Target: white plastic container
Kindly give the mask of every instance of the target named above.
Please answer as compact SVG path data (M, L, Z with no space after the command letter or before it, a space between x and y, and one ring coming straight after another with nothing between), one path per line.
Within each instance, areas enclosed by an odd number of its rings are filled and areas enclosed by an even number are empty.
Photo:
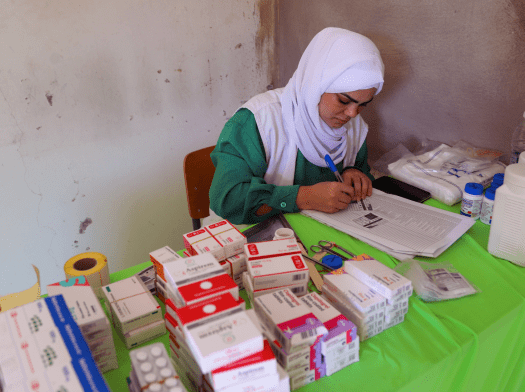
M482 202L483 198L483 190L484 188L482 184L470 182L466 184L463 193L460 214L470 217L474 219L478 219L481 211Z
M498 187L490 186L485 192L483 199L480 217L480 221L486 224L491 224L492 220L493 209L494 203L495 193Z
M488 251L495 256L508 260L520 266L525 266L525 165L521 163L509 165L506 169L504 181L503 185L497 189L494 204L493 215L488 244Z

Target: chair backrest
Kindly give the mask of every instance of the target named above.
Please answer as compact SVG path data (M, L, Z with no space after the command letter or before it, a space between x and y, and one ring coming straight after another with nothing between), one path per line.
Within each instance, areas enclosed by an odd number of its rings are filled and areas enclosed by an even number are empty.
M186 188L187 200L189 214L192 219L194 231L201 227L200 219L209 216L209 192L214 174L215 168L211 160L210 154L216 146L211 146L190 153L185 156L183 163L183 169Z

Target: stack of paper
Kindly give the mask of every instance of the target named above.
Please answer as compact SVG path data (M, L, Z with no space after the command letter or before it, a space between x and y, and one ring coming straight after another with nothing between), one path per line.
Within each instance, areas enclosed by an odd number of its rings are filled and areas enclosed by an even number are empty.
M417 255L428 257L437 257L467 231L475 223L474 219L439 209L379 191L374 189L373 195L367 199L372 207L372 211L363 211L347 209L331 214L311 210L303 211L302 213L388 253L400 260L408 259Z

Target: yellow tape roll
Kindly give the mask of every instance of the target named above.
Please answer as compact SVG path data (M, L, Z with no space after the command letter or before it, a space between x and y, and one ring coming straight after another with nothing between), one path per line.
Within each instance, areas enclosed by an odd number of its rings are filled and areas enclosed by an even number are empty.
M64 268L66 279L68 279L80 276L85 276L98 298L103 300L103 295L100 289L101 286L109 285L109 273L106 256L100 253L94 252L88 252L79 254L71 258L65 263Z

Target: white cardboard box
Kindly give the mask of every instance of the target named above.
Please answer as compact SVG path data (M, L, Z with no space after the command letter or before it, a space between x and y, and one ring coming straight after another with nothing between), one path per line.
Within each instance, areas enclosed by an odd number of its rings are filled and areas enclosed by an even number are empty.
M308 283L309 277L309 270L303 259L301 254L295 254L293 255L288 255L250 260L247 261L247 269L253 284L254 291L262 289L270 289L280 287L284 287L292 285ZM287 241L285 240L279 240L274 242Z
M208 298L216 295L223 294L227 292L231 293L234 298L238 299L238 287L233 280L224 270L217 260L209 253L201 255L185 258L173 263L166 264L164 269L167 285L171 286L172 291L177 307L188 305Z
M411 281L378 261L365 254L363 254L346 261L344 267L346 272L354 276L361 281L372 288L387 299L391 299L407 291L412 291L412 286Z
M71 313L74 319L84 335L93 332L102 330L107 332L111 332L111 326L101 306L98 298L89 285L83 285L63 286L59 284L47 285L48 295L51 296L62 294Z
M385 298L355 277L340 270L323 275L324 284L329 286L345 299L345 301L351 304L360 312L366 315L372 314L385 308L386 304L386 300Z
M295 349L299 349L305 346L311 346L328 332L326 328L292 292L288 289L284 289L273 293L260 296L254 299L253 305L256 312L263 322L273 330L275 336L283 348L288 353L292 353Z
M111 311L116 329L120 330L124 334L142 326L162 319L162 313L161 308L149 290L144 285L141 280L134 276L102 287L102 291L109 306L107 306Z
M150 253L150 259L154 265L156 270L157 275L161 276L161 278L165 279L164 272L164 264L181 259L182 257L173 250L168 246L164 247L156 250Z
M262 335L245 312L243 300L235 301L231 294L225 294L181 308L175 307L169 299L167 303L167 311L177 322L184 334L185 340L189 347L193 356L198 363L203 373L213 370L263 350L263 342Z
M341 344L349 344L356 340L357 340L357 327L336 309L329 304L330 303L313 291L300 299L324 325L327 329L328 333L323 339L321 343L321 351L323 355L328 355L329 348L338 346Z
M271 375L277 374L277 362L268 341L264 340L264 350L239 360L233 363L207 373L205 377L214 390L218 390L248 381Z

